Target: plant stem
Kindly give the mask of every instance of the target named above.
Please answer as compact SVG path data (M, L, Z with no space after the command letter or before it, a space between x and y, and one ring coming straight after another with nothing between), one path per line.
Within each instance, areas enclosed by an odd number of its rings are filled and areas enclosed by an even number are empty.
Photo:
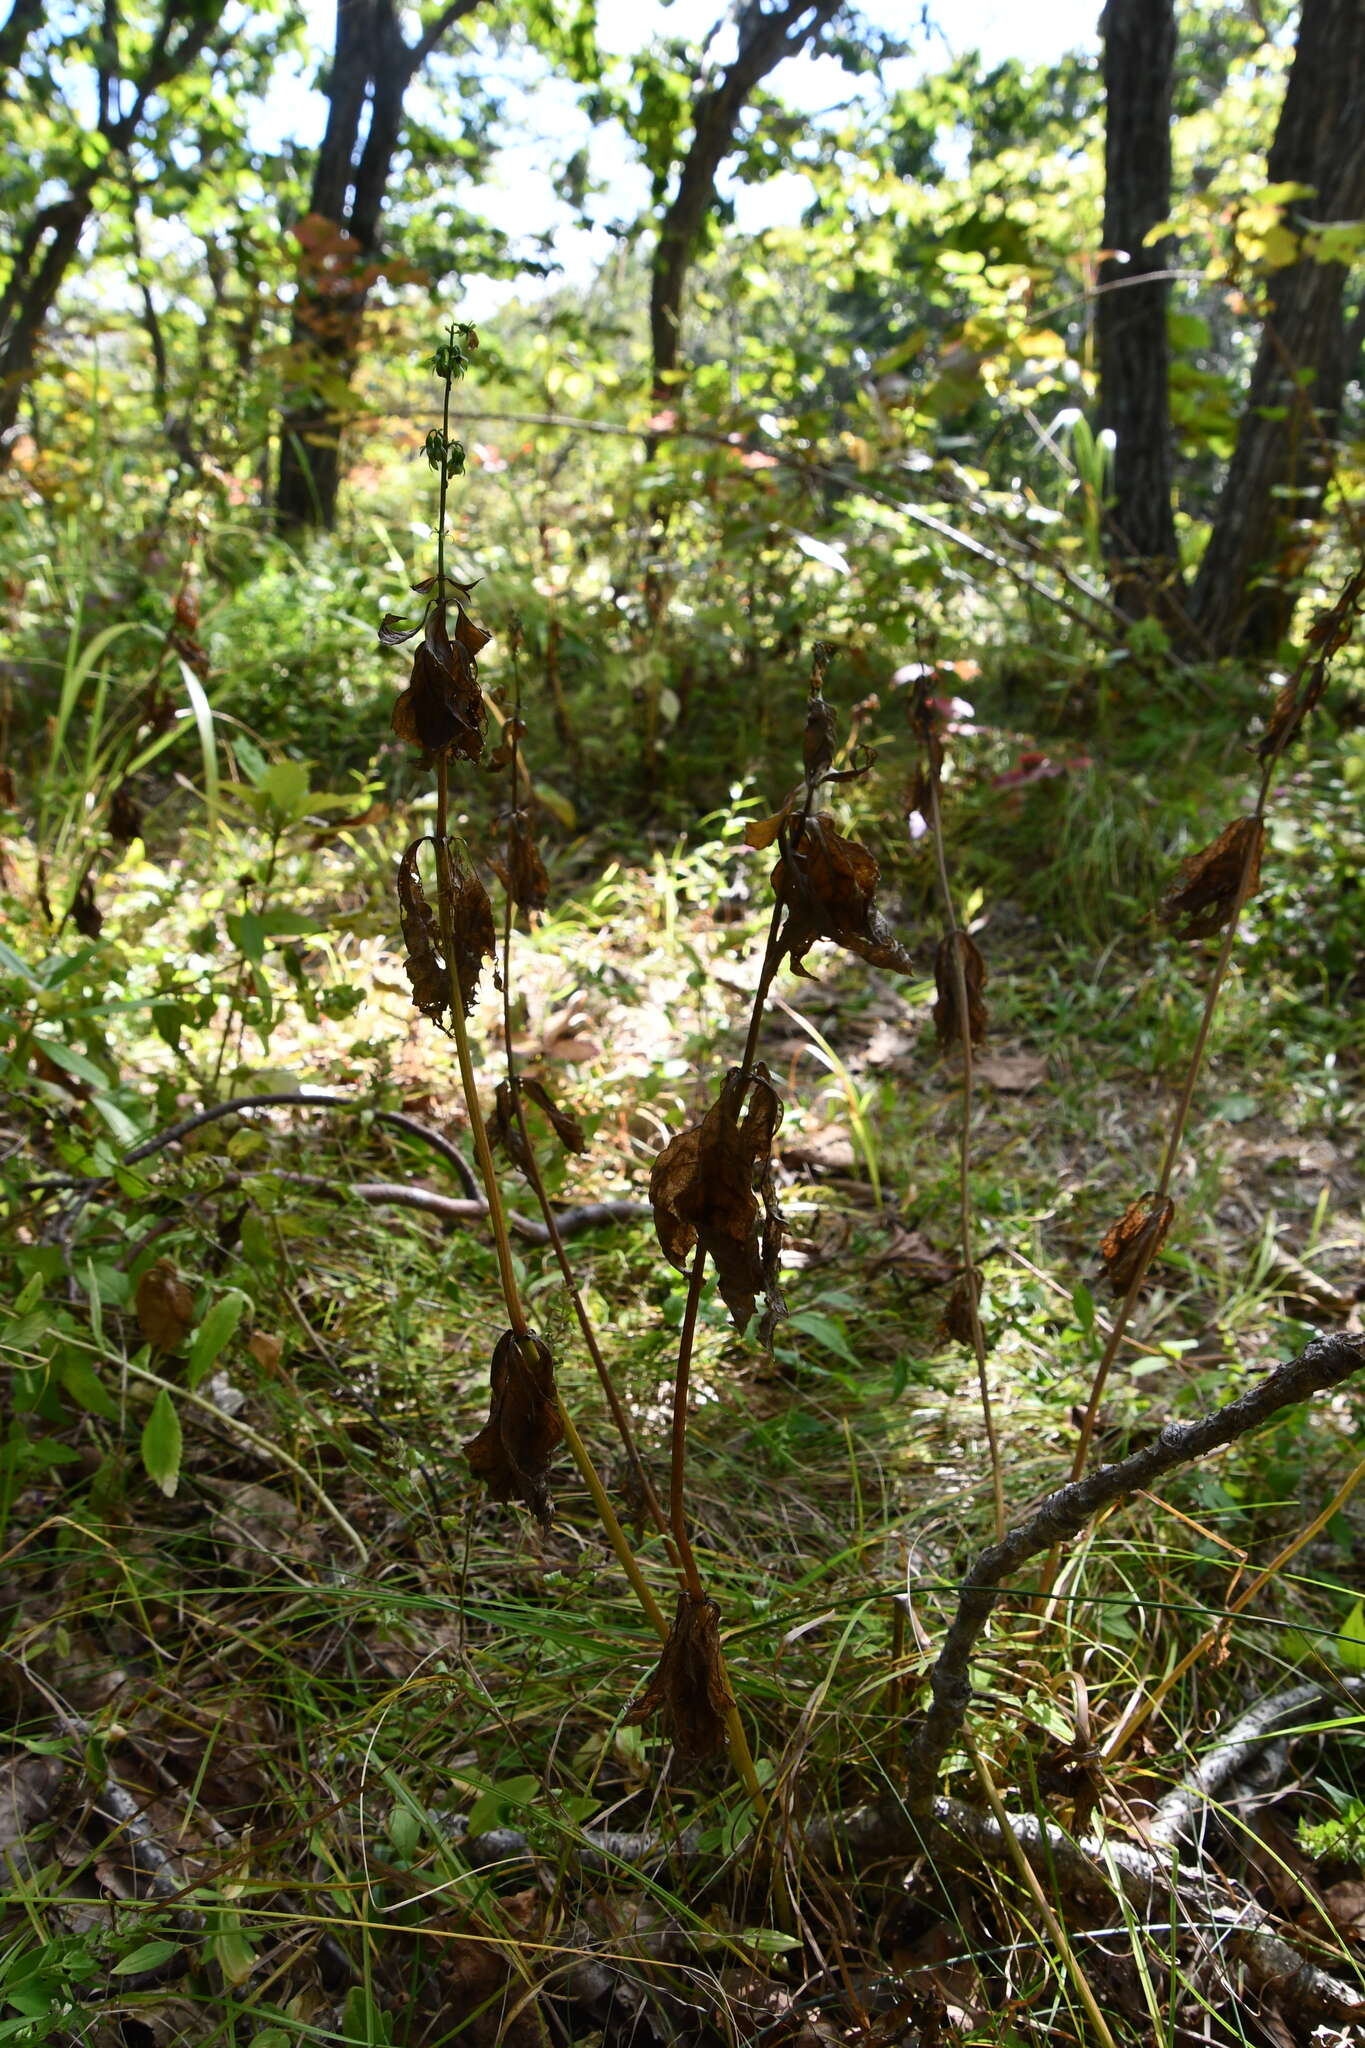
M1006 1523L1002 1460L991 1398L984 1334L980 1318L974 1253L971 1190L971 1145L974 1071L967 986L948 869L940 801L938 754L931 747L928 781L929 820L934 844L940 892L947 926L962 1050L962 1102L959 1153L959 1239L981 1407L990 1458L996 1541L1003 1537Z
M545 1188L526 1117L519 1072L513 1048L511 949L514 904L509 880L504 899L503 961L503 1017L504 1053L512 1101L523 1148L522 1168L538 1203L552 1249L586 1347L634 1473L644 1507L670 1550L671 1561L678 1562L672 1551L669 1523L641 1456L628 1415L603 1354ZM520 677L518 668L510 768L512 803L515 809L518 792L518 746L515 721L520 717Z
M691 1360L707 1256L698 1244L694 1257L680 1337L673 1398L669 1507L669 1517L687 1590L694 1601L706 1597L688 1534L685 1503L685 1479L687 1407Z
M451 1027L477 1163L484 1185L501 1286L510 1327L518 1338L529 1337L530 1330L517 1283L507 1219L479 1101L455 951L453 921L453 881L449 859L449 776L446 755L439 754L436 763L437 814L435 828L439 928L449 981ZM586 1448L556 1388L556 1401L567 1444L593 1501L606 1535L655 1632L666 1640L669 1627L644 1577ZM453 369L443 379L443 457L440 472L438 507L436 604L444 603L445 534L449 473L445 456L449 443L449 421ZM455 329L452 325L449 338L453 347Z
M1167 1199L1180 1152L1198 1080L1203 1067L1214 1016L1228 972L1243 909L1249 893L1252 870L1260 837L1259 830L1249 838L1233 907L1206 994L1202 1015L1163 1155L1158 1181L1151 1198L1154 1207ZM1087 1462L1103 1394L1128 1321L1146 1277L1153 1252L1150 1248L1138 1261L1132 1279L1117 1310L1092 1383L1072 1463L1071 1476L1074 1481L1082 1475ZM1275 763L1271 760L1264 769L1253 817L1258 829L1263 823ZM1054 1575L1050 1569L1044 1576L1049 1587Z

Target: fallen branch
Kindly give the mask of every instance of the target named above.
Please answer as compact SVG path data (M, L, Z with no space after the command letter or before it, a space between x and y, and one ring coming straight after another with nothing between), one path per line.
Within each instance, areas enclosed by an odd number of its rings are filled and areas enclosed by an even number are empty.
M1348 1712L1365 1699L1365 1677L1343 1677L1306 1682L1254 1705L1225 1732L1200 1760L1193 1770L1160 1802L1147 1828L1149 1839L1156 1845L1172 1845L1195 1835L1204 1809L1239 1779L1262 1754L1268 1737L1288 1727L1304 1710L1323 1700L1340 1705L1344 1696Z
M129 1167L164 1150L195 1131L231 1115L250 1110L274 1108L341 1110L361 1115L369 1106L345 1097L317 1092L273 1092L231 1099L190 1114L126 1152L122 1163ZM375 1121L398 1131L437 1152L452 1168L468 1196L477 1198L478 1186L472 1169L456 1146L441 1133L402 1112L379 1109L369 1111Z
M479 1198L471 1200L450 1197L414 1184L398 1182L340 1182L320 1176L280 1172L273 1177L288 1184L302 1186L337 1197L350 1196L372 1204L408 1207L452 1223L476 1221L488 1216L488 1205ZM561 1239L595 1228L650 1217L650 1206L627 1198L575 1205L553 1214ZM538 1244L551 1243L550 1231L541 1220L507 1211L508 1227L527 1241Z
M1092 1837L1078 1843L1057 1824L1033 1814L1004 1814L1004 1826L990 1814L951 1797L938 1796L931 1807L936 1850L956 1862L1013 1863L1020 1847L1039 1877L1067 1895L1100 1904L1112 1902L1116 1887L1141 1917L1155 1920L1168 1940L1173 1917L1212 1952L1224 1971L1235 1964L1256 1989L1274 1989L1288 2009L1341 2020L1365 2014L1365 1993L1313 1961L1271 1927L1255 1901L1203 1866L1149 1851L1121 1838ZM873 1862L904 1863L928 1852L925 1830L905 1806L867 1805L809 1822L798 1839L802 1856L864 1877ZM672 1842L655 1833L590 1829L555 1840L553 1860L558 1869L568 1860L584 1871L637 1877L659 1872L670 1863L694 1865L703 1857L703 1830L692 1827ZM458 1819L451 1830L472 1868L536 1862L539 1853L522 1832L502 1827L470 1838Z
M1365 1365L1365 1337L1337 1334L1313 1340L1297 1358L1276 1368L1255 1387L1205 1418L1188 1424L1167 1423L1153 1442L1123 1460L1056 1489L1025 1522L981 1553L961 1584L955 1615L930 1675L931 1703L911 1729L908 1742L908 1796L911 1807L927 1820L944 1758L957 1741L971 1704L970 1665L1006 1582L1026 1562L1079 1535L1103 1509L1127 1500L1169 1471L1191 1463L1251 1432L1282 1410L1346 1380Z

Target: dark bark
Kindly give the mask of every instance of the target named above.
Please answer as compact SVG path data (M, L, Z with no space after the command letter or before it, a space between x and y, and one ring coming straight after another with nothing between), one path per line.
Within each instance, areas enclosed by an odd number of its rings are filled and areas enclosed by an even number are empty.
M11 81L8 75L17 67L31 37L42 23L46 11L44 0L15 0L10 12L0 29L0 98L11 92Z
M1268 654L1289 632L1302 576L1313 556L1349 363L1343 307L1346 266L1303 259L1271 275L1268 311L1239 433L1190 606L1202 640L1215 653ZM1314 188L1314 198L1291 204L1286 219L1291 228L1365 215L1365 9L1359 0L1304 0L1293 64L1267 169L1269 183L1298 182Z
M0 307L0 472L8 465L24 390L32 375L42 332L78 250L82 234L93 211L97 184L112 162L127 152L137 137L150 97L196 64L220 26L215 11L193 5L193 0L166 0L140 73L130 76L119 67L116 18L109 16L103 63L98 80L96 137L102 146L95 166L84 166L63 197L42 209L29 225L12 257ZM22 44L31 32L17 2L0 35L0 51L13 31ZM213 44L216 50L227 48L232 31L220 31ZM133 89L126 111L120 111L121 86Z
M333 230L331 255L323 262L305 255L300 267L291 342L297 377L283 410L275 513L286 530L334 527L339 489L343 411L335 394L349 386L358 359L364 314L381 250L381 227L385 194L402 133L405 97L410 84L446 32L479 4L479 0L453 0L410 46L403 37L397 0L338 0L335 52L328 89L329 110L310 195L310 217Z
M1147 245L1148 232L1170 214L1171 158L1170 128L1175 46L1174 0L1108 0L1103 19L1106 106L1104 248L1096 307L1100 426L1114 435L1113 501L1106 518L1105 545L1112 598L1126 616L1170 619L1180 608L1180 578L1172 502L1172 466L1167 325L1169 238Z
M699 96L693 114L693 137L681 164L676 192L662 218L652 262L650 312L653 395L656 403L665 403L674 392L680 355L680 324L686 277L703 223L714 204L716 179L720 166L733 146L741 113L758 84L784 59L798 54L814 40L837 11L842 0L789 0L787 4L766 11L759 0L749 0L739 15L737 55L715 83Z

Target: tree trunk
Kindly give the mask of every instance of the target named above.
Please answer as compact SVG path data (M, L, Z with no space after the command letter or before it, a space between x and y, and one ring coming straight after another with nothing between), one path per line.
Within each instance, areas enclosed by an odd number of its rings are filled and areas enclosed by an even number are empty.
M0 308L0 472L9 467L14 443L14 432L26 388L33 371L39 340L59 291L76 256L82 233L92 213L93 177L36 216L15 253Z
M1113 435L1113 500L1105 521L1105 547L1112 598L1127 616L1169 619L1180 611L1180 575L1172 503L1173 450L1169 406L1167 321L1169 240L1147 245L1148 232L1170 214L1171 156L1170 129L1175 43L1174 0L1109 0L1103 17L1106 108L1104 246L1096 308L1100 427Z
M1299 586L1319 539L1319 517L1331 467L1348 357L1343 298L1347 267L1305 258L1271 274L1268 311L1236 444L1194 588L1192 610L1201 639L1213 653L1269 654L1290 630ZM1360 0L1303 0L1296 49L1267 172L1271 184L1294 181L1313 187L1315 197L1289 206L1285 224L1296 228L1365 215L1365 9Z
M357 363L368 293L378 273L384 198L402 133L405 92L446 29L475 8L479 0L453 0L412 46L404 40L396 0L337 0L336 48L329 87L329 113L310 196L310 235L301 256L291 340L296 382L286 392L281 419L276 515L285 530L334 528L340 481L345 399Z
M769 14L756 0L749 0L739 17L737 54L713 87L699 95L693 113L693 137L681 165L677 190L661 220L652 262L650 301L652 392L655 404L666 404L676 391L681 350L680 327L686 279L702 226L715 201L715 183L722 162L733 147L739 119L755 88L780 62L808 47L836 12L842 0L794 0Z

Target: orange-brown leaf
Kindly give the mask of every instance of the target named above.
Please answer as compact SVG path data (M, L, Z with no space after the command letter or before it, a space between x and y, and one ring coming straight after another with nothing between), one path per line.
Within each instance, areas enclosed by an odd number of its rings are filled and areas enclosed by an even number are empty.
M549 1461L565 1435L556 1392L553 1357L547 1344L533 1331L521 1337L509 1329L499 1338L492 1359L490 1414L484 1428L463 1447L472 1472L487 1483L490 1496L496 1500L521 1499L545 1525L553 1513L548 1488Z
M1099 1250L1105 1274L1116 1298L1128 1293L1138 1275L1146 1272L1164 1244L1175 1212L1174 1202L1168 1198L1157 1201L1150 1193L1132 1204L1118 1222L1106 1233Z
M1166 893L1159 908L1162 921L1181 927L1176 935L1187 940L1213 936L1228 924L1238 903L1244 870L1248 868L1244 902L1258 891L1265 829L1261 818L1245 815L1226 827L1211 844L1182 862L1180 878Z
M727 1715L735 1702L727 1684L718 1633L719 1610L712 1599L698 1600L684 1590L678 1596L675 1617L656 1667L642 1693L623 1717L626 1725L637 1725L660 1713L680 1757L697 1760L714 1754L726 1745Z

